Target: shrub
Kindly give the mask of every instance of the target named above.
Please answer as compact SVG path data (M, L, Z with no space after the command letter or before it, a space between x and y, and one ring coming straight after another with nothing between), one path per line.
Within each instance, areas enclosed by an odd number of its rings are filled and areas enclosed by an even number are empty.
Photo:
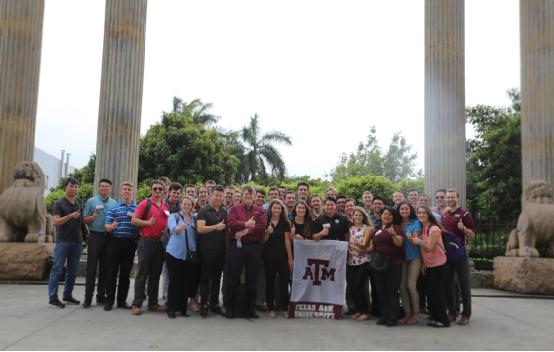
M391 201L393 192L396 188L395 184L387 178L380 176L358 176L356 177L346 178L338 182L336 186L338 194L346 195L355 199L357 203L361 204L362 200L362 195L364 191L370 191L375 196L382 196L387 204Z

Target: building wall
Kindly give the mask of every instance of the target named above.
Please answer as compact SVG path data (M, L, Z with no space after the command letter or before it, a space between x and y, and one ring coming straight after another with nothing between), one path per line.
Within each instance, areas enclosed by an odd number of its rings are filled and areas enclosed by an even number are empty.
M52 155L51 155L40 149L35 147L33 160L38 163L45 175L47 180L47 186L45 191L45 195L49 193L50 188L56 187L59 181L60 177L60 170L61 164L60 159ZM76 167L69 165L68 170L68 174L74 171Z

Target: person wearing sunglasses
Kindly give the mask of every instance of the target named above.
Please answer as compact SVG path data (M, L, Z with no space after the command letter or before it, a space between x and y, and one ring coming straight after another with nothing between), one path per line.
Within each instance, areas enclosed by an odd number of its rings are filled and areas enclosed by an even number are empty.
M436 213L442 216L443 216L447 205L446 202L446 193L447 193L446 189L437 189L435 193L435 202L436 206L431 209L433 213Z
M132 225L136 226L140 228L140 239L137 247L138 261L138 272L135 279L135 295L132 307L133 316L142 314L142 304L146 297L145 289L148 280L148 310L153 311L164 312L166 307L158 304L158 299L159 281L163 263L164 250L162 242L162 236L166 228L168 218L170 214L166 204L163 200L164 184L158 180L154 180L151 186L152 196L140 202L131 221Z

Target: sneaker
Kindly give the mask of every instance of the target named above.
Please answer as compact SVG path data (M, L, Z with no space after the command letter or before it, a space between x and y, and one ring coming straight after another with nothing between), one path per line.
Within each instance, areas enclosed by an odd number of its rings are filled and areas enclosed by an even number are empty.
M149 305L148 307L148 311L155 312L165 312L167 311L167 307L164 305L155 304L153 305Z
M53 308L65 308L65 304L64 304L57 298L55 299L51 299L49 302L49 306Z
M135 315L141 315L142 311L140 307L135 307L133 306L131 310L132 314Z
M68 297L63 298L63 301L68 305L79 305L80 303L81 302L75 299L71 296L70 296Z

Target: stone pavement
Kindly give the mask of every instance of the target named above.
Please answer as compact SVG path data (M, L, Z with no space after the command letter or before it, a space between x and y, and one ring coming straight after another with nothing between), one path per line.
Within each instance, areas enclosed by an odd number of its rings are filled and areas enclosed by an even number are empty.
M98 305L86 310L78 306L69 306L64 309L49 308L47 304L47 287L43 285L16 285L0 284L0 350L157 350L211 349L242 350L346 350L374 349L385 350L451 350L455 349L480 350L545 350L554 348L554 300L548 299L489 297L506 294L501 291L474 289L472 322L466 327L454 326L447 329L436 329L428 327L422 322L416 326L402 326L391 328L376 326L374 319L366 322L357 322L346 319L339 321L316 319L300 319L286 320L282 318L271 319L262 314L260 320L252 321L241 319L230 320L217 316L202 319L196 315L186 318L178 316L175 320L168 319L165 314L147 312L140 316L132 316L129 310L115 309L107 313ZM75 286L75 298L82 299L85 287Z

